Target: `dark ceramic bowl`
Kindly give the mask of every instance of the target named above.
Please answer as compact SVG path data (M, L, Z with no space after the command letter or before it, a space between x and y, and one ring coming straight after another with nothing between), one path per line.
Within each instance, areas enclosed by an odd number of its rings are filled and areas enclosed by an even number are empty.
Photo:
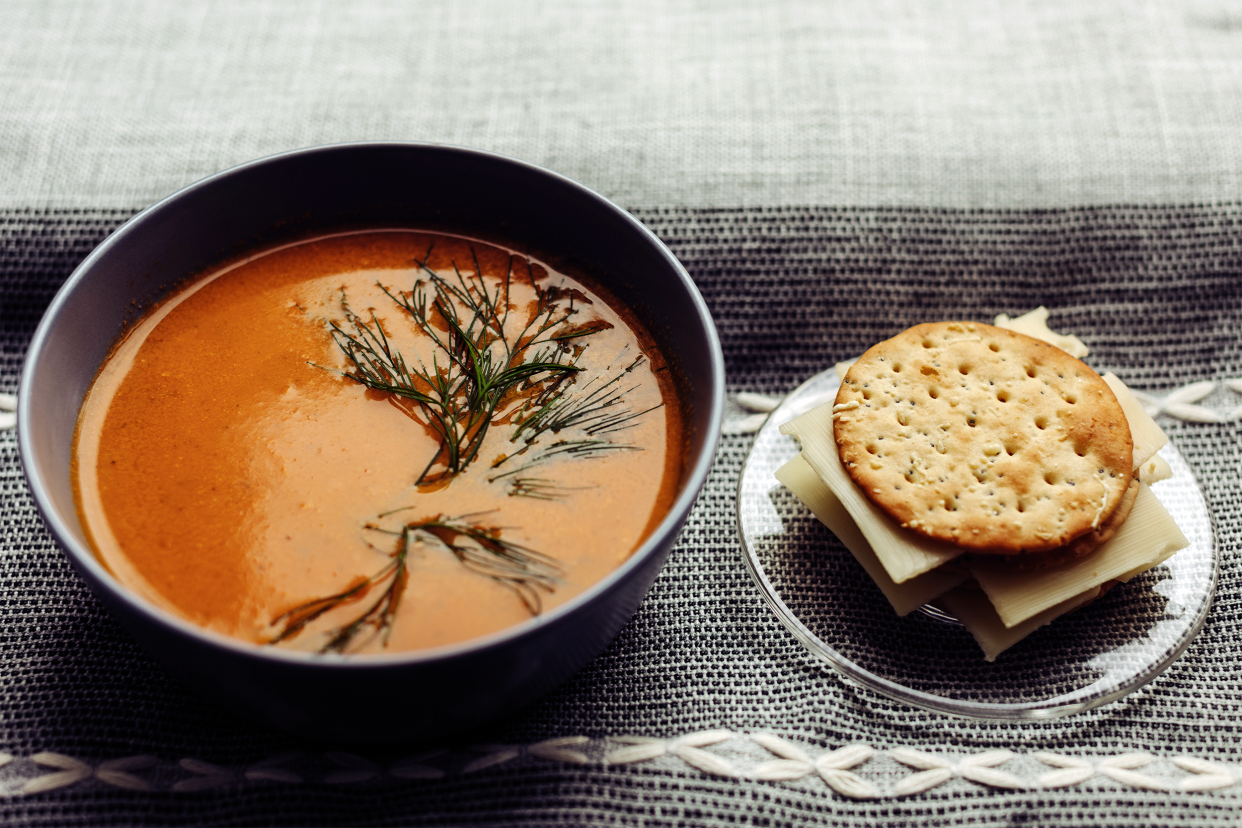
M51 304L31 343L20 386L18 418L20 452L30 487L47 524L80 574L106 605L167 668L207 696L243 714L314 738L348 742L443 738L530 703L569 677L605 647L631 617L659 571L708 474L719 437L725 373L719 342L707 309L685 270L657 238L626 212L575 182L534 166L478 151L416 144L365 143L300 150L245 164L192 185L142 212L101 244L75 271ZM370 656L319 656L250 645L210 633L152 606L125 590L91 552L76 513L70 474L71 448L78 411L89 385L136 303L148 306L184 278L250 247L322 229L370 225L452 229L521 241L588 270L640 316L682 376L691 436L684 479L672 509L649 539L617 570L573 601L498 634L433 650ZM373 699L401 698L405 717L373 717Z

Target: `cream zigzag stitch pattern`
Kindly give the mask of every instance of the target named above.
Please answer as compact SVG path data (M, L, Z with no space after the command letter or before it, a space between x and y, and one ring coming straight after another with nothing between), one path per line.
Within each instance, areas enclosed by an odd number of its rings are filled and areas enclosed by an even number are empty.
M0 768L23 765L34 774L0 772L0 796L30 796L92 782L137 792L165 790L182 795L223 787L262 783L349 785L440 780L444 776L475 774L522 760L610 768L663 761L665 769L689 769L712 777L775 784L816 778L840 796L861 801L916 796L956 780L996 790L1048 790L1075 787L1097 778L1131 789L1166 792L1206 792L1238 785L1242 780L1238 769L1192 756L1174 756L1164 760L1142 752L1096 757L1072 756L1044 751L1023 755L1002 748L970 754L931 753L903 746L880 752L864 744L850 744L814 756L810 750L769 732L738 734L724 729L695 732L672 739L626 736L593 740L585 736L558 737L528 745L479 745L469 749L464 761L445 748L408 756L385 767L365 757L343 752L325 752L318 763L330 766L313 780L289 766L315 761L304 753L282 753L237 770L186 757L170 767L148 753L93 764L52 751L33 754L23 762L10 754L0 752ZM182 776L164 786L138 772L154 770L156 777ZM752 745L763 749L769 758L754 761ZM734 746L724 754L707 749L728 742Z
M16 427L16 419L17 399L16 395L5 393L0 393L0 431Z
M1166 415L1186 422L1207 423L1224 423L1242 421L1242 405L1238 405L1227 411L1221 411L1197 404L1217 390L1218 384L1212 381L1203 381L1189 384L1173 391L1163 397L1146 392L1130 389L1151 417ZM755 413L731 419L724 424L725 434L744 434L757 432L763 424L768 414L778 406L783 398L746 392L740 392L733 397L739 408ZM1242 379L1225 379L1223 385L1238 394L1242 394Z

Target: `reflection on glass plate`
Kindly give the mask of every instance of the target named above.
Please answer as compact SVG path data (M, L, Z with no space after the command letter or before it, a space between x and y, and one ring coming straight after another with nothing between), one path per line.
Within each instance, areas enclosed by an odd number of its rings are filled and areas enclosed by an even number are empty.
M739 527L747 566L778 619L813 653L856 682L906 703L950 714L989 719L1037 719L1073 714L1119 698L1154 678L1184 651L1204 623L1215 589L1219 565L1206 503L1185 461L1171 444L1160 452L1173 469L1173 477L1151 487L1191 543L1167 562L1117 587L1093 603L1042 628L989 663L969 633L953 619L933 609L899 617L851 554L772 474L799 450L793 439L779 433L779 425L816 406L834 400L840 381L831 369L807 381L783 401L759 431L741 475L738 498Z

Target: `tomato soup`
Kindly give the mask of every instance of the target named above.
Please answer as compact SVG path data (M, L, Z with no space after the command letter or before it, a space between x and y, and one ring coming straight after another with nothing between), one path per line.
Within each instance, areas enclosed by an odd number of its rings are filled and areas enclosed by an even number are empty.
M74 474L79 512L98 557L128 589L197 625L260 645L349 653L409 650L458 642L502 629L564 603L621 564L665 516L682 474L682 414L668 365L634 316L589 281L516 251L461 236L379 229L323 237L262 252L197 278L138 321L115 347L87 396L78 422Z

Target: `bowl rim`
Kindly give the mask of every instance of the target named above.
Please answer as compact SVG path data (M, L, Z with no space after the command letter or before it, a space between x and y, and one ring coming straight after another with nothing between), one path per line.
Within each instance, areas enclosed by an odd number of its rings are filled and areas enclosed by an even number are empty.
M32 497L54 540L76 566L85 569L93 581L107 589L111 597L152 622L238 656L317 669L376 669L399 665L416 665L477 655L526 636L578 612L626 579L653 555L665 537L670 548L706 482L715 458L721 434L724 404L725 367L719 336L706 304L684 266L652 231L621 207L581 183L538 165L485 150L437 143L390 141L360 141L311 146L268 155L221 170L175 191L134 215L93 249L75 268L47 307L31 339L23 364L18 390L17 437L19 454ZM246 642L199 626L143 599L124 587L49 505L48 486L41 474L28 424L34 416L30 399L35 366L50 339L58 317L73 294L101 259L188 197L259 168L296 159L387 149L442 153L473 158L482 163L508 165L546 178L592 201L640 236L663 258L690 299L706 335L711 367L708 425L697 461L684 471L684 486L658 525L620 565L568 601L534 617L486 635L436 647L387 653L343 654L288 650Z

